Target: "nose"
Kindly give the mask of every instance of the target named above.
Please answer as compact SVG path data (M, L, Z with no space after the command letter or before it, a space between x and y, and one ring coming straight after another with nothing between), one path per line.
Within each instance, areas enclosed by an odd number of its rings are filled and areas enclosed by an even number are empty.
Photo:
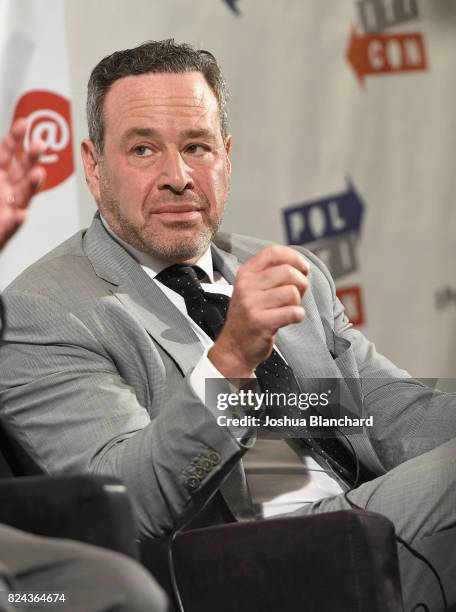
M189 174L189 170L182 157L179 151L168 152L163 155L161 170L158 181L158 189L163 190L169 190L175 193L182 193L187 189L193 189L193 182Z

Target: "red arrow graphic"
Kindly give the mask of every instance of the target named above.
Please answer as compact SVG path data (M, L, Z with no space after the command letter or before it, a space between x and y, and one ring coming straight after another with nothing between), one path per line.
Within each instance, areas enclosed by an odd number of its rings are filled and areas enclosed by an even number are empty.
M424 40L422 34L418 32L402 33L359 35L353 25L351 32L350 40L346 55L347 59L352 66L360 81L363 86L365 75L388 74L427 70L427 63Z

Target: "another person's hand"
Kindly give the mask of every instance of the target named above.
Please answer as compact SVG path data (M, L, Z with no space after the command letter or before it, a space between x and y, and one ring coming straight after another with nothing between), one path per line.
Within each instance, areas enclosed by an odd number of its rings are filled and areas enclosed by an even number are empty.
M237 275L225 323L214 345L208 353L208 357L215 367L227 378L248 378L253 376L256 366L267 358L272 353L276 333L278 329L292 323L299 323L304 319L305 313L301 305L301 301L307 287L309 266L298 252L288 247L275 245L266 248L255 255L240 268Z
M18 152L24 137L27 123L25 119L19 119L13 125L10 131L0 143L0 250L22 224L26 216L26 210L33 196L39 188L46 176L44 168L38 164L39 158L44 152L45 146L40 142L31 143L29 151L19 157Z

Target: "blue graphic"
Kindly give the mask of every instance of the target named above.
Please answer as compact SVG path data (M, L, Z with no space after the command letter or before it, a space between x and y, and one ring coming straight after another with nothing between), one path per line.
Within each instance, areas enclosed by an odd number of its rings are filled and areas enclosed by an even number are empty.
M230 7L233 12L238 15L242 15L241 14L237 6L236 5L238 1L239 0L224 0L226 4Z
M364 204L352 185L350 178L347 178L347 191L339 194L286 208L283 212L288 244L299 244L303 245L329 238L335 238L344 234L352 234L358 239L362 222Z

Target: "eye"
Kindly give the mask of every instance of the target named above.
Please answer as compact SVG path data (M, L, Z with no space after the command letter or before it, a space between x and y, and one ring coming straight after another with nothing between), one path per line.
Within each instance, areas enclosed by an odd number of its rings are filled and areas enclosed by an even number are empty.
M145 145L136 145L133 149L133 153L139 157L147 157L151 155L152 153L151 148Z
M203 144L192 143L186 147L186 152L190 153L192 155L196 156L200 156L204 155L207 151L208 150L206 146L202 145Z

